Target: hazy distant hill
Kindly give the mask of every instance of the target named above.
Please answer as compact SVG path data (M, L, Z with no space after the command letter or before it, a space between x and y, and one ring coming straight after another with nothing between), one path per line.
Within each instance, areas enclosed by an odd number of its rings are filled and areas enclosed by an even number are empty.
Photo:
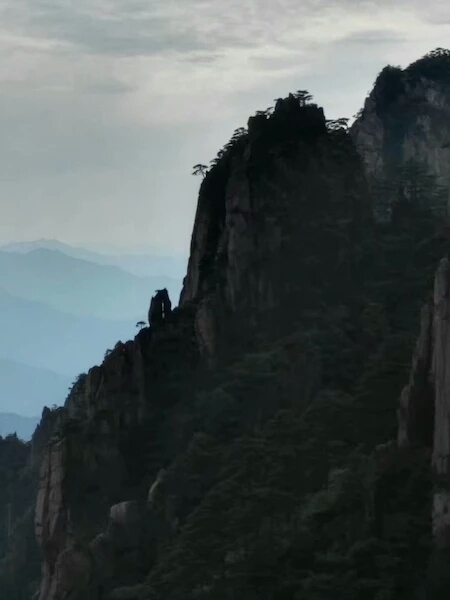
M106 350L112 348L118 340L126 341L136 334L136 321L145 320L151 296L157 288L167 287L175 305L178 300L182 280L163 276L139 277L113 264L114 257L52 241L11 244L0 251L0 412L17 413L24 415L40 414L43 406L63 403L73 379L93 365L101 363ZM136 258L135 267L141 259L143 271L148 257L141 255L135 256L121 257L125 263Z
M0 412L0 436L5 437L10 434L16 433L18 437L25 441L29 441L36 427L40 420L40 417L27 417L12 413L4 413Z
M102 360L106 349L113 347L119 339L128 340L136 334L136 322L139 317L145 318L145 310L133 318L120 320L111 320L92 317L80 317L58 311L43 303L34 302L13 296L0 288L0 357L69 375L76 375Z
M121 252L117 249L111 248L109 253L88 248L70 245L56 240L47 240L43 239L27 242L15 242L0 247L0 251L26 253L38 249L46 249L61 252L71 257L89 261L101 265L110 265L119 267L135 275L142 277L165 277L177 280L180 288L182 280L186 272L187 264L187 258L166 256L162 256L143 249L139 251L125 251ZM178 292L174 301L178 303Z
M1 358L0 363L0 412L14 412L24 416L32 416L40 414L44 405L62 404L75 377L65 376L50 370L38 368L18 362Z
M111 319L133 319L137 316L145 318L151 296L157 288L166 287L176 303L181 281L162 276L142 278L134 275L118 267L109 265L101 265L69 256L63 252L41 248L25 253L0 251L0 286L11 294L30 300L41 302L64 312L85 316L89 315Z

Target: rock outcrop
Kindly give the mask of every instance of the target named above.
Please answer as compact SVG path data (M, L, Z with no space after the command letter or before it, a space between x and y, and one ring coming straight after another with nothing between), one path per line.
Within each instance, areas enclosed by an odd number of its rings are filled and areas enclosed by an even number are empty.
M1 467L0 486L0 513L2 517L0 527L0 594L7 598L20 597L28 587L30 598L37 589L41 558L33 527L36 501L36 493L39 481L39 469L55 424L60 417L60 411L56 410L44 409L42 421L35 431L31 442L23 442L13 435L0 440L0 463Z
M44 556L39 600L97 598L113 586L117 573L126 572L129 578L143 577L143 573L137 574L136 568L148 567L149 556L156 543L149 543L150 538L159 539L172 532L172 526L141 502L145 495L145 474L152 471L151 464L146 464L147 454L154 440L148 439L148 429L155 429L154 423L173 402L179 401L179 388L170 387L172 370L176 379L184 369L194 373L197 359L196 349L191 341L194 336L194 311L189 305L173 311L171 323L155 332L145 329L141 330L133 342L119 343L106 357L102 365L94 367L76 383L63 408L45 412L35 440L36 447L41 447L45 430L51 430L53 435L43 451L35 519L36 536ZM170 449L173 439L169 436L158 447L163 454ZM119 586L128 584L126 578L115 582Z
M207 464L207 475L189 478L180 456L209 441L192 426L199 397L197 384L212 375L209 368L251 348L258 333L277 339L292 331L292 323L321 302L338 304L357 284L360 273L357 268L366 223L373 222L363 161L345 130L328 131L323 110L315 105L304 106L293 96L278 101L273 114L251 117L247 129L220 156L202 181L192 237L190 257L179 306L155 327L142 329L133 341L117 344L101 363L79 379L61 410L46 412L34 441L36 452L43 453L35 522L37 538L44 557L39 600L99 600L137 597L146 573L152 566L159 543L175 533L180 523L194 510L209 482L215 481L214 464ZM440 455L448 450L449 433L438 419L447 414L445 373L447 290L438 273L434 304L424 310L424 322L409 385L401 397L399 445L405 447L418 441L432 446L434 467L443 474L448 466ZM384 166L382 118L369 153L363 157L369 171ZM357 140L370 138L360 123L369 119L370 103L353 132ZM436 531L441 531L442 514L447 501L436 494ZM221 399L224 409L234 410L234 400L222 389Z
M438 183L450 190L450 51L438 50L427 55L403 70L399 67L386 67L379 75L372 90L365 101L364 107L350 129L351 136L364 161L369 180L392 177L393 172L401 165L413 160L425 163L430 174L434 175Z
M242 339L251 339L263 319L266 326L274 313L278 315L289 307L311 305L317 298L308 297L306 282L319 283L319 279L327 279L329 272L318 275L316 264L308 264L308 256L317 250L317 232L324 233L324 207L326 202L330 226L342 223L351 244L357 245L357 223L361 224L370 215L361 160L344 131L329 134L323 110L315 105L303 106L292 96L278 101L271 116L258 115L249 119L248 129L206 175L201 185L193 232L187 273L180 298L180 305L195 300L200 302L197 319L197 335L202 352L209 357L229 343L236 348L242 340L230 338L230 332L240 332ZM345 249L336 247L337 238L330 236L330 243L322 246L323 264L339 270L336 259ZM315 208L306 199L311 197L318 199ZM294 281L291 275L294 264L298 275ZM339 202L345 196L349 202ZM311 225L315 220L318 230Z
M150 504L145 501L149 489L160 469L166 468L186 448L193 435L189 422L198 417L180 407L195 387L191 384L204 367L210 367L229 350L233 355L246 349L264 320L264 330L271 331L271 314L278 315L272 327L277 337L290 330L292 317L313 304L324 289L335 295L334 282L352 276L351 254L361 238L360 227L369 216L362 162L345 131L328 132L323 111L315 105L303 106L292 96L278 102L271 117L249 120L248 132L213 166L201 185L198 208L193 231L190 260L179 306L157 327L143 328L132 342L117 343L101 364L79 378L62 409L45 413L34 446L41 447L48 431L53 433L42 460L35 524L37 537L44 558L39 600L117 597L135 593L134 585L142 581L145 568L149 569L157 540L175 531L186 510L191 510L199 491L180 488L183 472L179 469L152 488ZM319 274L309 255L320 255L325 267ZM153 506L154 490L163 491L164 506ZM324 226L329 227L329 238L318 244L318 231L325 239ZM294 265L298 276L294 281L290 270ZM140 543L142 532L146 532L146 544ZM285 315L285 323L280 326L280 316Z
M433 298L422 310L421 328L414 354L409 382L402 391L398 416L399 420L398 447L403 448L419 444L430 448L432 467L437 483L433 498L433 531L437 541L450 542L450 360L450 261L446 258L441 261L436 273Z

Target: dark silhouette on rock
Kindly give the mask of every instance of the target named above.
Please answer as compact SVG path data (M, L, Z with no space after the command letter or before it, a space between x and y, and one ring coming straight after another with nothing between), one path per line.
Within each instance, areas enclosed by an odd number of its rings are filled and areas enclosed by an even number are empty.
M161 290L158 290L158 292L161 296L162 301L163 305L163 317L165 321L168 318L171 313L172 309L172 305L169 297L168 290L165 288Z
M148 315L148 321L150 326L159 325L162 321L162 302L157 294L151 298L151 300Z
M170 315L172 311L171 306L171 302L169 297L168 290L166 288L159 290L157 290L155 296L152 297L148 315L149 325L153 327L161 325Z

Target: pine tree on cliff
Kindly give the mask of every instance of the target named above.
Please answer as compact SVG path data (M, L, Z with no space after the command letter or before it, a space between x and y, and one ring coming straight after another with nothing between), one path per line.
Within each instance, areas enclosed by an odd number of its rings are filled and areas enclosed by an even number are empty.
M206 175L208 171L208 167L206 165L202 164L195 164L193 168L193 175L200 175L204 178Z
M313 96L306 90L297 90L299 91L295 92L294 96L299 102L300 106L304 106L313 99Z

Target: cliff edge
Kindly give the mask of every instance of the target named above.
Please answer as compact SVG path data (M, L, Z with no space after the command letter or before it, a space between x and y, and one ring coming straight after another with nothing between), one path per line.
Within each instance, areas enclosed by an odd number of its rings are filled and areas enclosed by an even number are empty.
M438 538L447 528L447 495L432 491L429 454L439 477L446 481L449 434L446 401L448 262L440 263L433 300L425 310L409 383L405 389L421 305L431 284L437 260L448 251L449 239L432 209L440 177L445 179L444 132L436 126L449 105L448 82L424 75L421 61L420 74L411 68L382 75L350 133L342 120L328 122L322 109L299 94L278 100L273 109L254 114L203 172L187 270L178 307L163 322L143 328L133 341L118 342L99 365L78 377L62 409L45 410L30 449L30 464L40 467L34 526L43 561L38 600L178 600L240 597L277 599L345 597L399 598L407 590L411 598L428 583L426 569L433 531ZM402 185L393 217L382 223L373 218L379 196L373 193L373 178L397 177L400 170ZM430 177L421 179L421 196L408 194L402 165L413 156L429 162ZM389 445L396 427L399 395L401 400L398 442ZM417 131L424 111L427 115L426 135ZM400 114L403 131L395 129Z
M153 561L147 536L166 539L187 516L189 485L182 492L173 473L168 483L171 500L159 514L146 494L161 468L169 466L187 447L199 426L194 400L214 370L255 347L255 339L268 339L290 333L292 321L319 300L336 295L335 281L351 281L356 267L351 255L361 242L361 226L371 219L361 161L345 130L328 131L323 110L315 105L303 106L293 95L278 101L271 115L251 117L247 128L206 174L200 188L188 268L178 308L173 311L170 321L158 328L144 328L133 341L118 344L99 367L94 367L76 383L65 405L42 460L35 521L36 535L44 557L39 599L102 597L112 590L142 582ZM145 543L139 534L146 530ZM325 265L319 272L316 264Z

